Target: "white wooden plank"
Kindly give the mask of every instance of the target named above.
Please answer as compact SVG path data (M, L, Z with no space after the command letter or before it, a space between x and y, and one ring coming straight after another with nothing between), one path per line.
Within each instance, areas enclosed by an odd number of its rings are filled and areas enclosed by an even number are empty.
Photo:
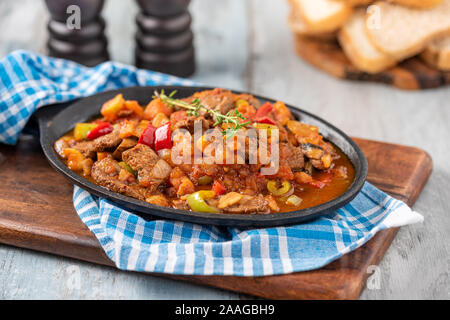
M244 76L249 55L247 45L248 29L247 31L248 19L246 1L236 0L223 0L219 1L201 0L195 0L191 2L190 11L193 16L193 23L192 27L195 35L194 43L196 48L197 66L197 70L192 79L206 85L213 86L237 89L242 88L245 84Z

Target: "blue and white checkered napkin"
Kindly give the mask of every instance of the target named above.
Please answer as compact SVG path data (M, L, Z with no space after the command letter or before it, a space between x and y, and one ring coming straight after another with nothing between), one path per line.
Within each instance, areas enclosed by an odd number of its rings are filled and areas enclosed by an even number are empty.
M291 273L319 268L362 245L381 230L423 221L423 217L402 202L394 199L366 182L363 189L351 203L331 214L311 222L294 226L260 229L241 229L195 225L190 223L160 220L147 221L107 200L95 197L75 186L73 200L76 211L81 219L97 237L104 250L120 269L175 274L257 276ZM135 68L117 63L109 62L90 69L68 61L54 59L23 51L16 51L0 61L0 142L14 144L30 115L40 106L66 101L105 90L137 85L176 84L192 85L190 81Z

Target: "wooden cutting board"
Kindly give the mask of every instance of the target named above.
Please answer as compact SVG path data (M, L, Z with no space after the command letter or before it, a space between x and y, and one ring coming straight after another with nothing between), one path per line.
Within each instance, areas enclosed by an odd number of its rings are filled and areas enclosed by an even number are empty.
M413 90L435 88L450 84L450 72L444 72L430 67L419 58L415 57L407 60L392 68L376 74L371 74L358 70L348 59L336 41L328 41L320 40L299 36L295 36L295 48L298 55L316 67L336 77L349 80L377 82L388 84L401 89L409 90Z
M41 150L37 139L30 136L21 138L17 146L8 146L0 145L0 209L0 242L15 246L37 250L96 263L112 266L112 261L107 258L95 237L81 221L75 212L72 203L73 186L51 168ZM319 270L279 276L255 277L205 276L171 276L155 274L171 278L188 281L271 299L357 299L364 287L368 275L367 266L378 264L395 236L398 229L391 229L380 232L364 246L348 254ZM411 205L416 201L432 170L432 161L428 154L420 149L359 139L355 139L367 156L369 163L369 181L383 190Z

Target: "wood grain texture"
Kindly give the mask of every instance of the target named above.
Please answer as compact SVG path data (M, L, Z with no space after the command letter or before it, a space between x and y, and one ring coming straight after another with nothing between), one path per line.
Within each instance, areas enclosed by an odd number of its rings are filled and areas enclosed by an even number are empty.
M390 69L376 74L371 74L361 71L354 66L352 64L345 55L337 42L333 41L324 41L301 36L294 36L295 48L298 55L316 67L336 77L348 80L378 82L387 84L401 89L412 90L435 88L450 84L450 72L445 72L434 69L426 65L421 59L416 57L409 59Z
M0 241L3 243L106 265L113 265L104 253L96 239L78 218L71 203L72 187L64 178L52 170L42 155L36 139L22 139L16 147L0 147L0 151L8 163L9 169L0 171L0 207ZM189 281L256 296L275 299L358 299L368 275L367 268L379 262L396 234L397 229L391 229L379 233L366 245L319 270L288 275L264 277L175 276L161 275L169 278ZM424 151L414 148L357 139L357 142L362 148L369 160L369 181L412 206L425 184L432 170L431 158ZM387 165L391 159L395 159L395 165Z

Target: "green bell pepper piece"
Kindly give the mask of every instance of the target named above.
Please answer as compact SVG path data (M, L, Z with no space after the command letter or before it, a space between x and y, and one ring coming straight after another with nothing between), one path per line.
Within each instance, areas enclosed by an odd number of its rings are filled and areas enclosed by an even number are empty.
M124 162L119 162L119 166L120 166L124 169L130 173L134 175L136 175L135 171L126 163Z
M214 213L218 213L219 211L218 209L208 205L205 200L206 199L210 199L214 197L215 196L215 192L214 191L206 190L202 190L191 194L187 197L187 201L192 210L198 212Z
M74 130L74 138L78 141L84 140L87 139L87 135L93 128L97 127L97 124L91 123L77 123Z

